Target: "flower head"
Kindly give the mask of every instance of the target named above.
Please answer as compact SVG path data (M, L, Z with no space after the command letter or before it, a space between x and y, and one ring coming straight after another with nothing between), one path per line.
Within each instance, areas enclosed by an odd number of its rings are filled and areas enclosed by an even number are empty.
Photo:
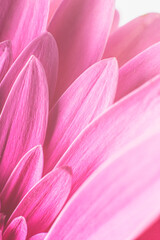
M157 30L160 25L160 15L155 13L139 17L123 26L118 28L119 14L115 7L114 0L37 0L33 1L23 0L2 0L0 7L1 18L0 23L0 161L0 240L49 240L110 239L114 240L135 239L159 239L160 187L160 150L159 146L160 138L160 87L159 46L160 35Z

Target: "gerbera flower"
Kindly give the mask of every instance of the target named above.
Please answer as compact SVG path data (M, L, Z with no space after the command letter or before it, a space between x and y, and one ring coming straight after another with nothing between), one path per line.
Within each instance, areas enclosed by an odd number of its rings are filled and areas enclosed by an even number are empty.
M104 239L120 240L129 239L159 239L160 187L160 123L160 70L159 63L160 35L158 31L160 24L160 15L155 13L142 16L119 28L119 14L115 9L114 0L50 0L21 1L2 0L0 7L0 112L0 239L7 240L41 240Z

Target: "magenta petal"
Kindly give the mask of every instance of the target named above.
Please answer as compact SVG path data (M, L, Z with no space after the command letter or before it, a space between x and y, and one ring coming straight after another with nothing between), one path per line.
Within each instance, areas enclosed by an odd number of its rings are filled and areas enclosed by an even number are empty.
M132 94L112 107L105 113L92 123L80 134L62 157L56 166L61 166L66 165L72 168L73 174L73 185L72 194L84 181L102 162L107 161L108 157L119 154L123 149L125 147L134 139L140 138L145 135L146 136L152 132L156 132L160 127L160 80L160 76L152 80L140 88Z
M58 10L52 19L48 29L54 36L58 45L59 52L60 56L60 62L58 84L56 90L56 94L55 98L57 100L73 81L86 69L97 61L101 59L111 27L114 13L114 0L64 0Z
M157 43L136 56L120 68L118 84L116 96L115 102L116 101L123 97L144 83L160 73L160 53L159 55L160 49L160 43Z
M8 70L11 64L12 60L12 49L11 42L9 41L3 41L5 42L1 42L0 45L0 82L1 82L4 76Z
M10 224L5 231L3 235L3 240L26 240L27 234L27 225L24 217L20 216L20 217L13 219L13 220Z
M150 136L149 139L144 138L140 142L136 142L124 153L119 157L115 159L112 158L98 169L81 187L70 200L56 220L45 239L46 240L62 240L87 239L92 240L109 239L114 240L135 239L139 233L143 232L146 227L158 217L160 213L160 196L159 192L160 186L160 160L159 162L160 150L159 146L160 138L160 130L158 135Z
M15 1L11 0L2 0L0 6L0 14L1 18L0 19L0 41L3 41L7 39L12 40L14 60L26 45L36 37L46 30L48 16L49 6L49 0L36 0L32 1L26 0L19 0Z
M41 64L35 57L31 57L31 58L26 65L19 75L8 97L0 116L0 170L0 188L3 187L10 174L16 165L26 152L35 146L41 144L43 144L46 132L47 123L48 119L48 91L46 78L45 73Z
M2 211L9 216L27 192L41 179L43 168L43 151L41 146L36 146L24 155L24 156L21 160L17 165L10 176L1 193Z
M45 161L45 173L51 170L62 156L67 149L74 140L78 135L87 125L89 123L100 114L106 110L109 105L113 102L117 85L118 73L118 69L117 62L114 58L110 59L103 60L95 64L85 71L70 87L62 96L57 103L50 113L49 118L49 122L47 135L44 147Z
M46 74L48 83L49 91L50 106L52 106L53 102L54 92L57 78L58 60L58 52L56 43L54 39L51 34L46 32L37 38L28 45L21 54L16 60L13 64L0 85L0 94L1 98L0 105L0 110L1 110L5 102L10 90L18 75L30 57L32 55L37 56L35 57L39 59L43 66Z
M129 60L153 44L160 41L160 34L158 30L159 28L160 30L160 14L156 13L150 13L137 18L128 23L120 28L109 38L106 49L104 54L104 58L109 57L116 57L120 66L121 66Z
M47 233L41 233L37 234L28 239L29 240L44 240L45 236L46 238Z
M142 236L137 236L139 237L135 239L138 240L158 240L160 235L160 221L159 216L157 221L154 221L154 223L152 223L152 226L150 226L146 229L145 230L141 235Z
M26 220L28 228L28 237L38 233L47 231L50 226L57 215L63 206L69 194L71 187L71 180L70 169L66 167L60 168L51 172L47 175L30 190L17 207L11 216L9 222L16 217L20 216L24 216Z

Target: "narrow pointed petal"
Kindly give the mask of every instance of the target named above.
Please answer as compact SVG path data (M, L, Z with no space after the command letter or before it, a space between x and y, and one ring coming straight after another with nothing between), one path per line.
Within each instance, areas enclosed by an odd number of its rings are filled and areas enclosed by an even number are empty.
M50 113L49 118L48 130L46 139L44 147L45 163L45 173L53 169L55 165L70 145L82 130L95 118L106 110L109 105L113 103L114 98L117 85L118 73L118 69L117 62L114 58L110 59L103 60L95 64L83 73L70 87L63 95L59 100L55 106Z
M24 155L24 156L21 160L17 165L10 176L1 193L1 197L2 207L3 212L9 216L27 192L41 179L43 168L43 153L42 148L41 146L37 146L32 149Z
M0 82L1 82L4 76L8 70L11 64L12 60L12 49L11 42L9 41L3 41L5 42L1 42L0 45Z
M2 188L16 165L27 151L37 145L43 144L46 132L47 123L48 119L48 90L46 78L45 73L41 64L35 57L31 57L31 58L26 65L23 70L18 77L8 97L0 116L0 173L0 188Z
M13 220L10 224L5 231L3 235L3 240L26 240L27 234L27 225L24 217L20 216L20 217L13 219Z
M110 57L116 57L120 67L124 64L129 60L155 43L160 41L160 35L159 31L156 30L160 28L160 14L156 13L151 13L139 17L133 20L120 28L109 38L105 52L103 58Z
M119 73L119 77L117 91L115 101L116 101L123 97L149 80L159 74L160 74L160 53L159 55L160 49L160 43L157 43L152 46L136 56L121 67Z
M30 238L28 239L31 240L44 240L45 236L46 238L47 233L39 233L41 234L37 234L33 236Z
M110 35L114 33L117 29L119 25L120 17L119 12L116 10L115 9L114 16L114 17L111 29Z
M3 41L7 39L12 41L13 48L13 52L14 60L18 55L22 50L23 50L26 45L36 37L46 30L48 16L49 6L49 0L18 0L14 1L10 0L1 0L0 9L0 41Z
M70 192L71 186L71 179L70 168L65 167L54 170L47 175L29 191L27 195L23 199L17 207L11 216L9 222L16 217L20 216L24 216L26 220L28 228L28 237L38 233L47 231L50 226L57 215L63 206Z
M73 81L85 70L90 66L96 62L101 59L111 27L114 14L114 0L99 0L97 3L97 0L64 0L58 10L52 19L48 29L53 35L58 45L59 52L60 58L59 75L55 99L57 100Z
M79 135L60 160L56 166L61 166L66 165L72 168L73 174L73 185L72 194L84 181L101 163L105 161L111 156L119 154L123 149L125 147L134 139L140 138L145 135L146 136L151 133L153 133L160 129L160 82L160 75L140 88L132 94L119 103L114 105L106 112L93 122Z
M59 240L75 240L77 235L79 239L84 239L95 240L99 239L103 240L110 239L114 240L135 239L139 233L143 232L147 225L157 218L160 213L160 196L159 192L160 184L160 160L159 162L160 150L159 146L160 138L160 131L159 134L146 139L145 138L139 143L134 143L133 146L119 157L115 159L110 159L110 161L104 165L84 183L77 193L72 197L52 226L45 240L50 240L54 239Z
M0 110L1 110L6 100L10 90L18 75L31 56L32 55L34 55L42 64L44 68L47 78L49 90L49 95L50 103L51 107L53 104L53 100L55 87L57 78L58 64L58 51L56 43L54 39L51 34L46 32L37 38L28 45L21 54L16 60L13 64L0 85L0 99L1 97L0 106Z

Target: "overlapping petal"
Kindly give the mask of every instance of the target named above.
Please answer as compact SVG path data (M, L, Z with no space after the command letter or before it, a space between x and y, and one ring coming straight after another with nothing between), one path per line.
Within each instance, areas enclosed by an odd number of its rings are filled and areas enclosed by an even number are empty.
M51 106L53 105L53 100L55 87L57 78L58 64L58 51L56 43L54 39L50 34L46 32L37 38L29 44L19 56L13 64L0 85L0 95L1 99L0 104L0 110L1 110L5 102L10 90L18 75L28 60L31 56L32 55L39 59L43 66L46 74L49 90L50 107Z
M63 0L50 0L50 4L49 13L48 22L49 24L51 20L54 15L58 9Z
M0 41L3 41L7 39L12 41L13 48L13 52L14 60L26 45L36 37L46 30L48 16L49 8L50 1L48 0L14 0L16 1L10 0L1 0L0 3Z
M95 118L100 114L105 111L110 104L112 104L114 99L117 85L118 74L118 70L117 61L113 58L100 61L92 66L81 75L70 87L63 95L59 100L55 106L50 113L49 117L49 121L47 135L44 147L45 161L45 173L52 169L70 145L82 130Z
M0 116L0 133L1 131L0 140L0 188L2 188L16 165L20 160L25 153L35 146L43 143L45 137L48 118L48 88L45 73L41 64L35 57L31 57L31 58L26 65L23 70L19 75L8 97Z
M120 18L119 12L116 10L115 9L114 16L114 17L112 25L110 34L112 34L118 29Z
M93 122L85 129L81 133L76 139L60 160L56 166L61 166L66 165L72 168L73 174L73 185L72 194L86 179L102 162L106 161L110 156L117 155L125 149L130 143L135 138L139 139L152 133L157 132L160 128L160 76L159 76L144 85L132 94L112 107L105 113Z
M18 217L14 219L13 220L10 224L5 231L3 235L3 240L26 240L27 234L27 225L24 217L20 216L21 217Z
M24 156L18 164L10 176L1 193L2 212L3 211L8 217L16 207L20 201L29 190L40 180L42 176L43 166L43 155L42 148L41 146L37 146L32 149L24 155Z
M1 42L0 45L0 82L1 82L4 76L8 70L11 64L12 60L12 49L11 42L9 41L3 41L5 42Z
M129 60L153 44L160 41L160 34L158 30L160 27L160 14L156 13L151 13L139 17L133 20L120 28L109 38L106 49L105 48L104 58L109 57L116 57L120 66L121 66Z
M159 238L160 234L160 221L158 217L158 221L156 218L156 221L153 223L148 225L152 225L145 229L147 230L142 233L141 234L138 238L135 239L138 240L152 240L150 239L155 240L157 240Z
M159 235L160 193L160 158L160 69L159 65L160 39L160 14L152 13L142 16L119 28L119 14L115 7L115 0L0 0L0 240L51 240L66 240L85 239L89 240L106 239L120 240L129 239L158 239ZM120 67L118 71L117 59Z
M118 85L116 95L115 101L116 101L125 96L129 93L143 84L155 76L159 74L160 74L160 54L159 56L160 48L160 43L157 43L152 46L136 56L120 68L119 75Z
M44 239L47 234L48 233L41 233L37 234L33 236L30 238L28 239L31 240L44 240Z
M47 175L31 189L19 204L11 216L9 222L16 217L20 216L24 216L26 220L28 228L28 237L29 237L37 233L43 232L47 231L50 226L57 215L63 206L70 192L71 186L71 176L70 169L66 167L54 170Z
M85 70L90 66L96 62L101 59L111 27L114 13L114 0L99 0L97 3L97 0L64 0L58 10L52 19L48 28L48 29L53 35L58 45L59 52L60 58L59 75L55 99L57 100L73 81Z
M54 239L59 240L65 240L84 239L95 240L99 239L103 240L108 239L117 240L134 239L152 222L160 215L160 204L159 206L160 197L159 191L160 185L160 160L159 162L160 150L159 146L160 138L160 132L155 135L145 138L138 143L135 141L132 147L116 159L111 159L107 162L94 174L87 181L77 192L67 204L57 219L45 239L46 240L50 240Z

